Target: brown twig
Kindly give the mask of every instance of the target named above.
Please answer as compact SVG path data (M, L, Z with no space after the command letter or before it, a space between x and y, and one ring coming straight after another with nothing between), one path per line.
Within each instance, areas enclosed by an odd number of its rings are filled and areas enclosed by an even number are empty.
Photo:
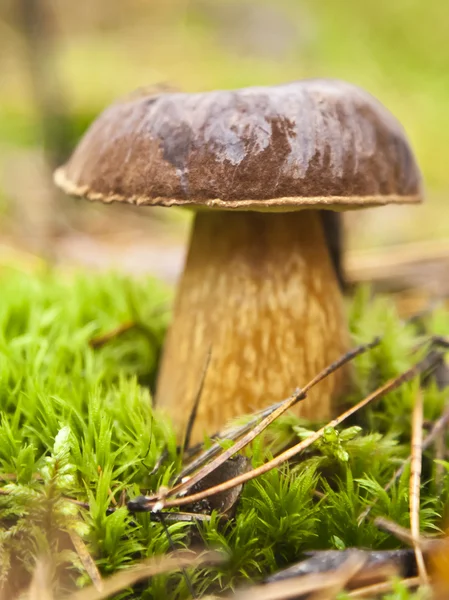
M114 339L133 329L138 328L139 324L133 321L128 321L103 334L100 335L93 338L88 342L91 348L97 349L105 345Z
M443 414L433 425L431 430L424 440L422 446L423 451L427 449L444 430L447 426L449 422L449 406ZM394 485L397 480L403 473L410 462L412 456L408 456L403 463L394 473L390 480L384 488L385 491L389 491L392 486ZM378 501L376 497L371 504L359 515L358 520L359 525L364 521Z
M173 486L189 475L219 453L222 447L218 441L223 439L235 441L252 429L252 427L262 419L271 415L274 410L281 406L286 401L281 401L259 411L255 412L250 420L240 426L226 429L211 436L211 439L216 441L210 447L186 465L178 475L173 479ZM423 311L416 313L403 321L405 325L421 317L425 314L428 314L438 306L434 302ZM421 342L419 348L425 343L449 346L449 341L439 336L433 336ZM369 350L379 344L382 338L378 337L369 344ZM202 444L198 444L200 451ZM192 447L191 451L196 450Z
M373 598L385 593L391 592L395 583L391 581L384 582L378 583L354 590L346 594L348 598ZM408 588L412 588L420 586L421 581L419 577L411 577L413 578L403 579L401 582L404 587Z
M157 341L154 333L151 328L141 320L131 301L130 303L133 319L121 324L109 331L92 338L89 342L90 347L97 349L101 347L118 337L134 329L141 331L152 342ZM150 316L153 318L158 316L167 311L167 306L164 302L163 304L156 306L152 311Z
M390 520L383 517L377 517L374 521L374 523L378 528L391 534L401 541L411 546L413 545L413 537L409 529L407 529Z
M220 466L227 460L248 444L282 414L300 400L305 398L308 391L330 374L360 354L365 352L379 344L380 340L378 337L369 343L361 345L353 349L344 355L339 359L327 367L314 378L301 390L298 389L293 395L267 416L258 424L235 444L209 463L202 469L186 481L180 483L169 491L170 496L181 493L194 485ZM159 496L155 496L148 500L160 500ZM224 491L231 488L224 488L216 491ZM240 485L239 481L234 485Z
M416 539L412 534L411 531L384 517L377 517L374 521L374 523L378 528L391 534L402 542L412 547L413 547ZM444 540L436 538L435 539L421 536L418 536L418 541L421 548L426 552L441 546L444 542Z
M167 493L162 504L157 497L148 497L147 509L154 509L156 503L161 507L174 507L192 503L243 484L277 467L298 454L318 440L328 427L336 427L348 418L365 406L397 388L404 383L413 379L433 366L441 357L439 353L431 352L424 358L400 375L390 380L352 407L304 440L288 449L273 459L258 467L220 484L192 495L173 499L172 495L180 493L224 462L222 458L226 455L226 460L245 444L245 438L250 438L249 442L264 429L263 425L267 419L230 449L218 457L188 481L174 488ZM273 415L279 416L283 411L279 409L268 419L274 420ZM285 403L289 406L294 405L295 396ZM312 382L306 386L309 390Z
M411 464L410 475L409 496L410 526L418 571L422 584L428 584L428 577L419 540L420 534L420 489L422 465L422 442L423 420L423 396L422 391L420 388L416 395L412 418Z
M252 417L244 424L230 428L229 427L211 436L211 439L215 441L210 447L202 452L187 464L178 475L174 477L173 486L183 480L182 479L198 469L215 456L223 449L219 441L235 441L244 435L254 427L257 423L271 414L284 403L281 401L254 413Z

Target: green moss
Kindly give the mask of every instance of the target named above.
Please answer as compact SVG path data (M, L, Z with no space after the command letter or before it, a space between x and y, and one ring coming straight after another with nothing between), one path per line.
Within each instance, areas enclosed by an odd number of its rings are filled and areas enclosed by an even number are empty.
M0 581L13 587L25 583L38 555L50 554L60 568L60 589L88 583L89 578L73 548L69 535L81 536L102 573L106 575L169 549L170 543L161 524L152 522L147 514L130 515L124 505L110 514L109 507L167 483L179 466L174 436L168 421L152 409L149 382L153 382L168 316L159 309L170 300L166 290L150 279L133 280L116 275L63 275L57 271L33 275L7 270L0 274L0 486L7 495L0 495ZM188 572L195 590L202 593L230 589L248 580L256 580L299 559L304 550L352 547L399 548L399 541L375 527L373 519L380 514L408 527L408 470L387 494L383 489L410 450L411 409L417 389L416 381L403 386L363 411L343 429L326 431L326 436L299 460L245 485L235 519L223 525L215 514L210 522L199 527L181 522L167 525L173 542L178 548L202 540L206 546L225 549L230 557L224 566ZM383 334L383 342L375 349L355 359L357 388L350 401L354 402L381 383L413 364L420 355L412 352L420 338L412 325L402 325L388 299L369 300L368 293L361 289L351 305L351 328L356 343ZM449 492L449 466L445 462L442 491L436 490L432 450L424 455L421 513L422 531L433 532L441 526ZM316 426L287 414L246 451L256 466L278 450L280 443L304 437ZM138 586L134 595L145 599L167 597L184 599L190 594L183 574L160 576ZM89 344L90 339L133 319L145 327L131 330L94 351ZM425 390L425 418L434 420L441 414L446 396L433 385ZM443 311L428 318L428 331L441 334L449 333L449 320ZM151 471L165 447L169 453L156 474ZM399 586L390 598L416 598ZM377 498L370 515L360 525L357 518ZM66 497L89 503L89 510L72 504Z

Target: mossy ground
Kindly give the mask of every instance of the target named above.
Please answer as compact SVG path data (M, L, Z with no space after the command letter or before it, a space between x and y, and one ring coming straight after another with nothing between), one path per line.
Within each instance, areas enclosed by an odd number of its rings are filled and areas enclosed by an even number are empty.
M58 575L59 594L76 584L84 585L90 581L71 542L70 534L80 535L104 576L169 549L169 541L161 523L151 522L148 514L131 514L119 502L166 484L181 464L168 420L152 410L150 389L154 383L160 349L168 319L164 308L170 297L158 283L148 278L137 280L115 275L81 274L64 275L57 271L29 275L9 268L0 273L0 488L7 495L0 495L0 589L18 591L34 568L36 556L51 556ZM321 442L295 463L246 484L235 518L223 526L215 514L210 522L199 526L183 523L168 524L173 545L181 547L193 544L228 550L229 559L224 566L188 572L196 593L224 590L267 575L299 559L303 550L356 547L373 548L397 548L401 543L375 526L372 519L381 514L408 528L408 469L389 493L382 491L395 470L410 453L411 412L419 384L414 380L362 411L345 429ZM417 361L416 344L423 338L422 326L402 324L390 300L370 300L366 290L361 290L351 302L349 314L355 344L383 335L381 345L356 359L357 389L349 401L353 402ZM421 522L423 532L434 533L444 526L449 489L449 479L445 474L440 487L435 479L434 453L432 448L424 454L422 485ZM245 452L258 465L290 439L304 435L304 429L316 426L286 415ZM183 574L156 577L131 592L124 592L120 598L188 598L190 593ZM88 343L94 337L130 320L145 323L145 330L132 330L94 351ZM435 421L447 402L447 394L432 383L424 391L425 419ZM442 308L424 320L425 333L449 334L449 316ZM357 517L376 497L378 501L367 519L358 526ZM150 473L165 447L168 456L154 475ZM72 505L63 496L89 502L89 510ZM389 598L413 597L399 586ZM114 513L106 514L109 506L118 506Z

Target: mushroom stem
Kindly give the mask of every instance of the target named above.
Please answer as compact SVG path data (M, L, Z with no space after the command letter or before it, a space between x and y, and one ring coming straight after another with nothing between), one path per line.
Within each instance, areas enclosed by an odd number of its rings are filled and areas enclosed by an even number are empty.
M326 245L319 213L313 209L288 213L226 212L205 211L196 214L185 268L176 298L173 322L166 341L157 390L157 405L170 413L179 436L183 432L201 383L204 366L211 353L191 442L201 441L204 433L211 435L220 429L231 418L263 408L288 396L348 349L349 341L342 299ZM295 409L298 414L316 420L328 419L337 409L336 401L344 391L350 375L348 370L332 374L312 391Z

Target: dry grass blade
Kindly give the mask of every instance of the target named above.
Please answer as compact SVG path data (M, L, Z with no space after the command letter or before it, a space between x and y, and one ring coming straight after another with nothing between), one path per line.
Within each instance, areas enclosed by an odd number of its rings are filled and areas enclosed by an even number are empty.
M306 397L307 392L330 374L359 355L371 349L380 343L380 338L376 338L371 342L357 347L353 349L322 371L301 390L299 390L266 417L253 429L231 447L186 481L169 490L166 496L172 496L181 493L191 487L224 463L227 460L252 441L276 419L300 400ZM156 501L160 499L158 495L148 499ZM169 506L165 501L164 505ZM245 482L237 482L237 484ZM189 502L182 502L186 504Z
M271 470L278 467L298 454L321 438L327 428L337 426L365 406L397 388L404 383L411 380L433 366L441 357L439 353L432 352L396 378L391 379L368 396L304 440L288 449L273 459L257 468L242 474L230 480L199 493L174 499L164 499L163 507L174 507L199 501L212 495L242 484ZM147 498L147 508L152 509L157 502L157 498ZM168 496L180 491L179 487L169 491ZM235 446L229 450L231 455L236 452ZM187 484L189 488L194 477ZM227 454L223 453L218 459ZM208 469L208 473L214 469Z
M394 582L390 581L378 583L368 586L351 591L347 595L348 598L373 598L385 593L391 592L393 590ZM404 587L408 588L412 588L420 586L421 581L419 577L411 577L413 578L403 579L401 582Z
M33 572L32 579L27 594L27 600L53 600L54 596L53 597L52 586L51 565L47 559L41 558L36 561L36 565Z
M102 600L127 588L143 580L159 574L171 571L178 570L188 567L196 567L207 564L217 564L223 560L223 556L215 552L208 552L200 555L191 553L181 552L177 552L166 556L158 556L143 562L127 570L119 572L106 579L103 580L103 588L101 591L92 586L87 587L72 594L65 599L68 600Z
M442 433L449 423L449 408L447 408L441 417L433 425L431 430L422 443L422 448L424 452ZM390 480L384 488L385 492L389 490L403 473L405 469L411 460L411 456L410 455L395 472ZM377 497L360 515L358 518L358 524L361 524L369 514L377 502Z
M103 583L101 575L83 540L74 530L68 532L69 533L72 543L83 566L90 578L96 590L101 591L103 588Z
M422 441L423 419L423 397L422 390L419 388L415 401L412 420L412 445L409 495L410 517L410 526L418 571L420 577L423 584L428 584L428 578L420 544L420 490L422 463Z
M285 600L318 591L324 590L328 593L330 589L335 596L334 590L340 591L346 584L362 567L366 558L355 551L341 567L327 574L311 574L263 585L254 586L241 592L237 592L233 597L236 600L252 600L255 598L258 600ZM325 598L333 597L326 595Z

